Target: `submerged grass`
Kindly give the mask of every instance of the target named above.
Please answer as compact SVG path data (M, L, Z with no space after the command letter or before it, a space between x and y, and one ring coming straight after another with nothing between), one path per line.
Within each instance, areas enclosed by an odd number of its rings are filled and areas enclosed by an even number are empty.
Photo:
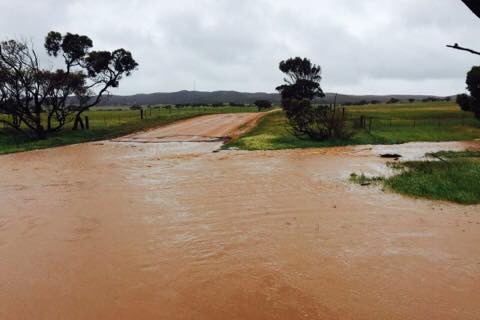
M385 185L395 191L407 195L438 200L445 200L465 204L480 204L480 161L477 159L455 158L457 159L446 162L440 161L414 162L407 162L403 164L405 168L400 174L390 178L385 181Z
M458 152L454 151L443 151L426 155L428 156L436 158L446 158L450 159L467 158L480 158L480 151L466 150L468 151L462 151Z
M429 156L438 160L434 161L413 161L400 163L396 162L390 165L391 169L399 170L398 174L387 179L379 177L370 178L363 175L352 174L350 180L351 182L365 186L381 182L384 187L399 193L410 196L439 200L449 201L467 205L480 204L480 151L473 151L453 152L450 151L446 152L439 152Z
M350 177L350 181L353 183L358 184L364 186L375 184L377 184L384 181L386 179L383 177L368 177L364 174L363 173L359 175L355 173L352 173Z

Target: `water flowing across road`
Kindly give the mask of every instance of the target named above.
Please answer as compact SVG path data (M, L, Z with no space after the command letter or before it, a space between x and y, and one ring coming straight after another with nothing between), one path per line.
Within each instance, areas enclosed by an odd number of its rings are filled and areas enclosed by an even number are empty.
M377 157L382 152L401 152L412 156L441 149L459 150L478 147L478 143L414 144L400 146L350 147L270 152L216 151L225 137L234 134L259 117L255 114L205 116L115 140L0 156L0 319L387 319L479 319L480 310L480 207L412 199L373 188L364 188L347 183L350 173L383 174L386 160Z

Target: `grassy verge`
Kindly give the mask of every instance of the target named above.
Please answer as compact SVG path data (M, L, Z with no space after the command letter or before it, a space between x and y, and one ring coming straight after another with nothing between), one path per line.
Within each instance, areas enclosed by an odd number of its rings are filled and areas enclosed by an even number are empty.
M385 181L385 186L397 192L407 195L438 200L445 200L465 204L480 204L480 152L442 152L432 155L436 158L440 158L442 161L412 162L407 162L402 164L404 168L400 174L390 178Z
M132 133L133 132L147 129L181 120L203 115L221 113L252 112L256 111L256 108L250 107L192 107L169 111L164 109L152 110L151 114L147 111L145 120L140 120L139 115L139 111L132 111L128 110L120 111L91 111L86 114L90 119L90 130L80 131L72 131L69 126L55 134L50 135L48 139L44 140L31 140L18 133L7 130L0 130L0 154L3 154L26 151L37 149L41 149L78 143L108 139Z
M472 114L460 111L459 106L443 103L420 103L416 104L382 105L355 107L348 108L349 117L353 120L362 116L374 118L373 131L355 130L351 138L325 141L302 140L296 137L289 132L285 117L282 112L273 113L266 116L255 129L241 138L226 145L225 148L234 147L246 150L273 150L299 148L310 148L349 145L372 144L395 144L418 141L449 141L472 140L480 137L480 122L473 118Z

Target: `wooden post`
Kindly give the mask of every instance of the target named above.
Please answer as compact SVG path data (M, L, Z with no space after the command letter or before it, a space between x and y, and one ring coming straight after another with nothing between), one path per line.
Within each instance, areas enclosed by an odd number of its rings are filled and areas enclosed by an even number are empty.
M140 111L140 117L142 121L144 118L144 111L142 108Z
M369 132L371 132L372 128L373 119L372 116L369 120Z
M89 130L90 128L89 121L89 117L87 116L85 116L85 126L86 130Z
M416 128L416 121L414 118L413 123L413 127Z

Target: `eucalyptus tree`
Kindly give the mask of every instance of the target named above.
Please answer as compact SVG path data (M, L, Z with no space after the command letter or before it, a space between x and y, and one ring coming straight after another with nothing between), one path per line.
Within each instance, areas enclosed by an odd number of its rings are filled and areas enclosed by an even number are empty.
M84 126L81 117L85 111L101 102L103 96L109 93L109 89L118 87L121 80L132 73L138 66L131 53L123 48L112 51L93 51L93 42L88 36L68 33L64 34L52 31L46 36L44 46L47 54L55 60L56 69L44 67L41 63L38 55L33 46L25 41L13 40L4 41L0 43L0 114L0 122L16 130L40 139L46 138L50 133L60 130L68 123L73 123L73 130Z
M338 138L345 137L347 134L345 127L346 115L344 111L338 110L335 102L332 106L315 104L315 99L326 97L320 85L321 79L321 67L312 63L309 59L297 57L280 62L279 68L285 75L284 84L276 88L280 92L282 101L282 108L284 109L288 122L289 128L294 135L300 138L305 137L316 140L324 140L334 137Z

